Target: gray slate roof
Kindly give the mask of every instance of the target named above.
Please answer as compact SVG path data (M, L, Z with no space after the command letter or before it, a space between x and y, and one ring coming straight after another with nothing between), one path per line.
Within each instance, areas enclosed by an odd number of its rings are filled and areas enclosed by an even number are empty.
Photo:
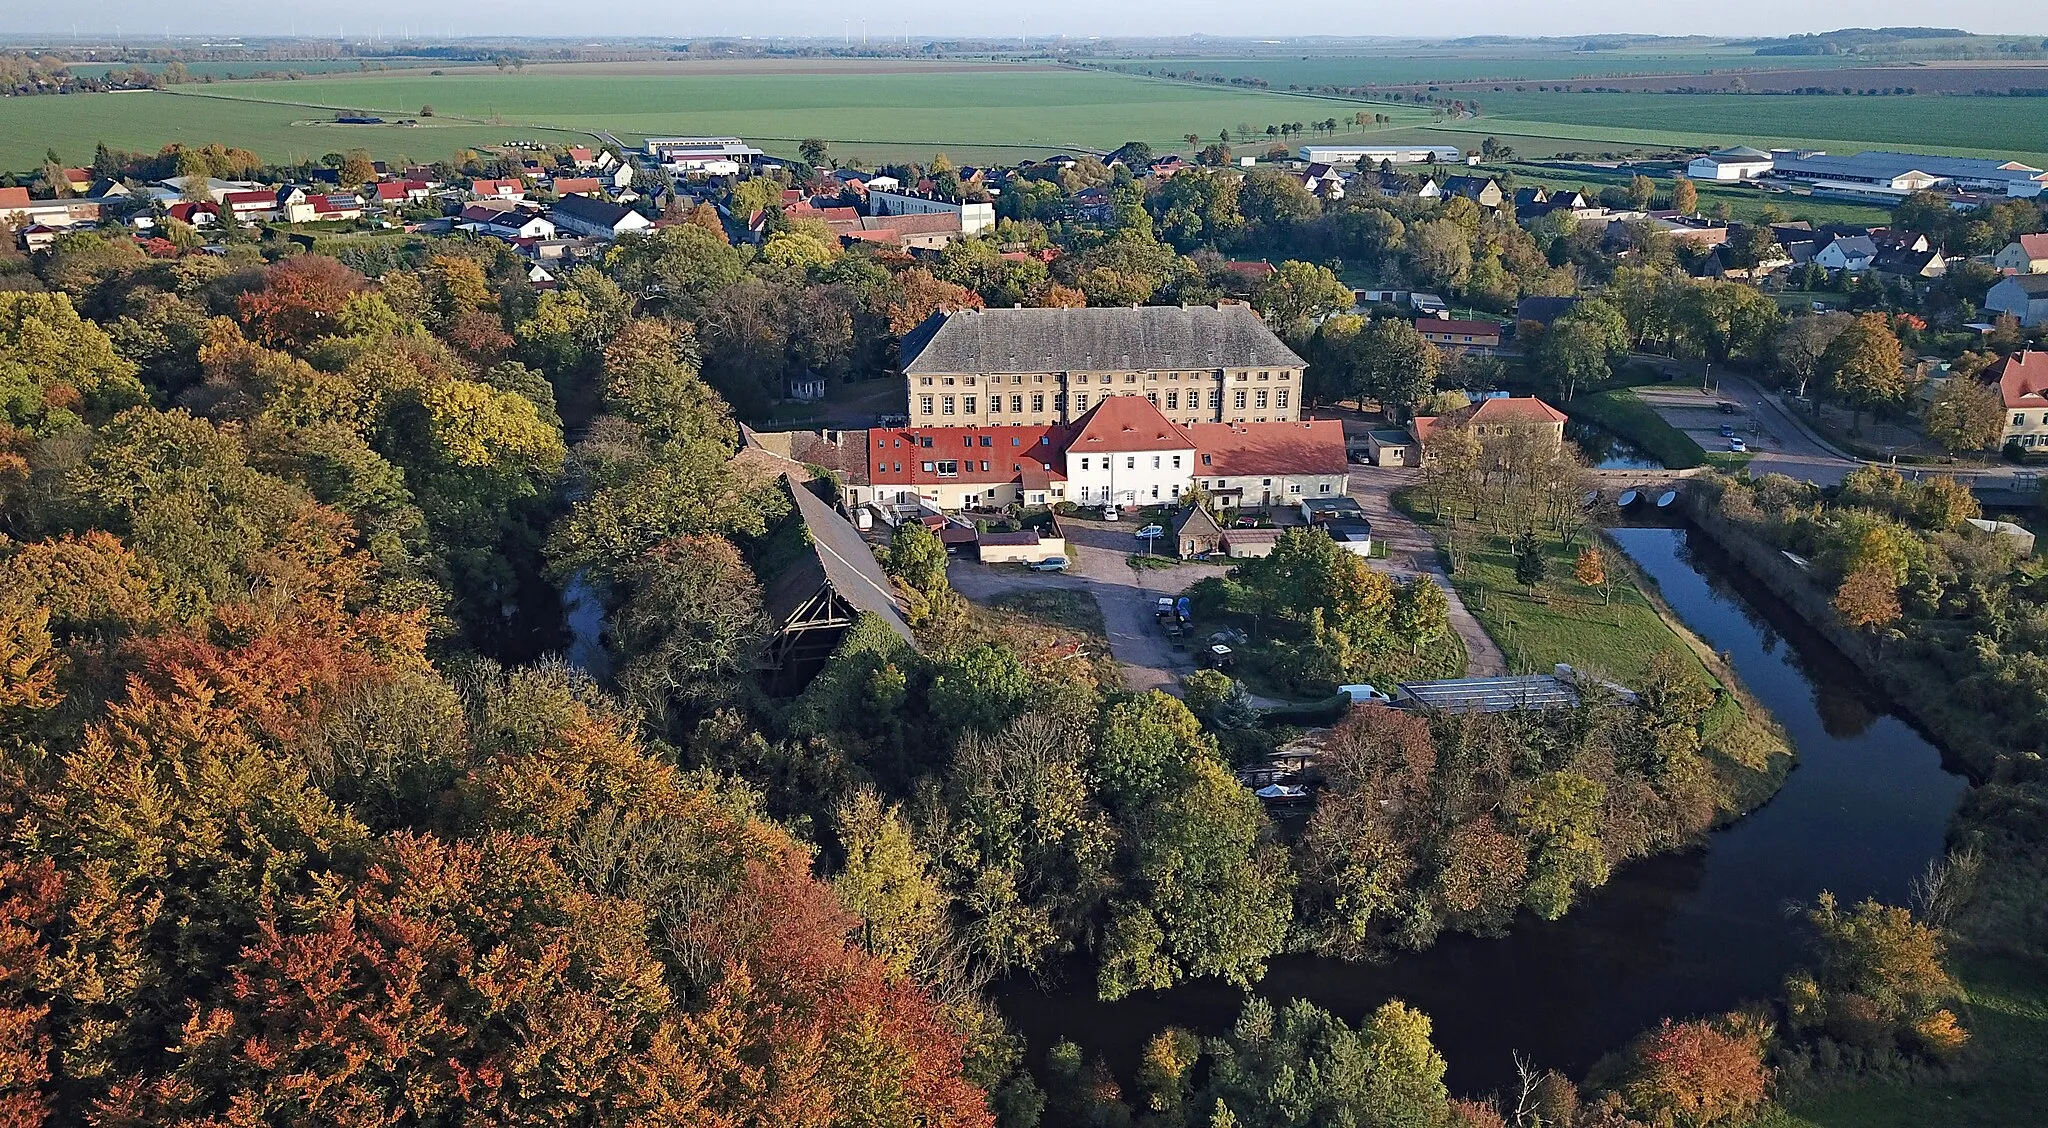
M2031 299L2035 298L2048 297L2048 274L2020 274L2004 278L1994 285L1993 289L2008 286L2016 288Z
M1071 371L1303 367L1306 362L1285 346L1247 305L984 310L934 314L902 341L903 371L907 374L1045 372Z
M797 558L767 585L763 606L773 623L784 624L797 607L825 584L850 605L881 617L901 638L915 646L914 637L897 604L894 587L868 544L842 515L810 491L785 477L782 483L791 496L809 535L811 551Z
M631 209L587 196L571 195L562 197L552 208L555 213L589 223L615 228L621 219L630 213Z

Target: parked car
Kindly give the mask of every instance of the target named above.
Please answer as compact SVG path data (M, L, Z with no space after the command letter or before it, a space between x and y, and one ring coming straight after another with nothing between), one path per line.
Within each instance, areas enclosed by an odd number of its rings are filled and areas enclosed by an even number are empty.
M1031 562L1028 566L1032 571L1047 572L1065 572L1070 564L1066 556L1051 556L1039 561Z
M1104 505L1102 509L1102 520L1109 522L1116 522L1119 518L1117 508L1113 505Z
M1729 452L1738 453L1746 452L1747 448L1745 439L1738 437L1734 437L1729 440Z
M1163 536L1166 532L1162 526L1155 524L1147 525L1136 531L1135 536L1139 539L1144 540L1155 539Z
M1377 703L1382 704L1391 703L1391 697L1370 684L1339 685L1338 692L1347 696L1352 703Z
M1734 425L1725 423L1720 426L1720 433L1722 437L1732 438L1735 433Z
M1721 413L1725 415L1733 415L1738 413L1738 407L1735 403L1727 401L1720 401L1718 407Z

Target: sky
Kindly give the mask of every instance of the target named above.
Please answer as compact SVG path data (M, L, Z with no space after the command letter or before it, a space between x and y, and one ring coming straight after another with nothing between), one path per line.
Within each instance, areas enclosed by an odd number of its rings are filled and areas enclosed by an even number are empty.
M1600 33L1743 36L1822 31L1845 26L1934 25L1991 33L2048 34L2048 4L1955 0L1932 8L1916 0L1728 0L1710 5L1647 5L1638 0L1579 0L1565 5L1483 0L1451 5L1325 0L1036 0L1006 5L900 0L866 19L869 38L1023 35L1118 36L1207 34L1228 36L1367 35L1451 37L1471 35L1572 35ZM269 0L215 0L193 5L166 5L157 0L98 0L86 5L40 5L6 19L8 34L152 37L233 33L242 35L449 36L472 34L485 23L498 35L696 37L726 35L860 36L861 9L811 0L752 0L743 4L678 5L671 0L616 0L574 5L557 0L502 0L490 5L423 5L414 0L352 0L348 4L303 6Z

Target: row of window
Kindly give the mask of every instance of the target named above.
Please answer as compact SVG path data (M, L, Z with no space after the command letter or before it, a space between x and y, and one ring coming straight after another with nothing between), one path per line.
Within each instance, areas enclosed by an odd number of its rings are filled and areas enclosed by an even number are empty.
M919 387L945 386L950 387L960 384L971 387L976 386L979 378L975 376L955 377L951 376L935 377L919 377ZM1093 377L1087 374L1069 376L1068 383L1084 385L1094 381L1105 385L1115 383L1117 378L1111 373ZM1260 381L1291 380L1291 372L1283 370L1276 374L1271 371L1258 371L1255 378ZM1124 384L1137 384L1140 374L1128 373L1121 376ZM1024 374L1013 374L1008 377L1010 385L1022 385L1025 381ZM1254 375L1247 371L1234 373L1236 381L1245 382ZM1142 377L1149 383L1163 378L1157 372L1146 372ZM1189 380L1213 378L1210 373L1187 373ZM1031 383L1044 384L1047 378L1045 374L1031 374ZM1001 375L992 375L988 377L989 385L1000 385L1005 378ZM1182 372L1169 372L1163 377L1170 381L1181 381Z
M1078 470L1087 471L1091 469L1091 456L1080 456ZM1100 468L1106 470L1113 468L1113 456L1101 456ZM1126 469L1137 469L1137 455L1125 455ZM1182 469L1182 454L1170 455L1172 469ZM1151 467L1155 469L1162 469L1162 458L1168 456L1150 455Z
M979 396L937 396L926 394L919 396L919 415L932 416L936 408L938 414L946 416L979 414ZM1236 389L1232 393L1232 408L1239 411L1248 410L1248 405L1259 410L1290 408L1291 394L1289 388L1275 391ZM1046 411L1046 397L1043 392L1030 395L1030 412L1036 416ZM1008 413L1022 415L1025 411L1025 396L1013 393L1008 400ZM1164 410L1181 411L1181 393L1169 390L1165 395ZM1091 400L1089 393L1079 392L1072 397L1076 413L1088 410ZM990 396L989 409L991 414L1004 414L1004 398L1000 395ZM1221 406L1222 391L1213 389L1207 396L1207 407L1213 411ZM1186 397L1187 408L1193 410L1201 408L1201 392L1189 391ZM1160 393L1145 392L1148 402L1160 407Z

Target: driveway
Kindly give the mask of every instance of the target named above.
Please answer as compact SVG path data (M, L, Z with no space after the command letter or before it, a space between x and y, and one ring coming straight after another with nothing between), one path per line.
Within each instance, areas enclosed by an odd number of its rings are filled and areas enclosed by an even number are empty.
M1349 495L1365 509L1375 539L1387 545L1387 558L1373 560L1374 566L1400 578L1426 577L1443 589L1448 599L1450 624L1463 640L1467 656L1466 676L1501 676L1509 673L1504 655L1465 605L1444 570L1440 554L1428 532L1391 502L1393 493L1418 481L1419 471L1356 465L1351 467Z
M1133 535L1139 525L1131 522L1110 523L1063 517L1060 522L1067 536L1070 571L1066 574L1029 572L1008 568L994 568L966 560L955 560L949 567L949 581L964 597L986 603L1002 593L1039 587L1084 591L1094 598L1102 613L1111 651L1121 668L1126 688L1138 692L1155 689L1179 695L1181 677L1196 669L1192 639L1187 650L1175 650L1154 620L1156 600L1161 595L1177 596L1201 579L1224 574L1226 566L1187 563L1164 569L1133 569L1124 562L1139 543ZM1255 697L1255 703L1270 708L1283 702Z

